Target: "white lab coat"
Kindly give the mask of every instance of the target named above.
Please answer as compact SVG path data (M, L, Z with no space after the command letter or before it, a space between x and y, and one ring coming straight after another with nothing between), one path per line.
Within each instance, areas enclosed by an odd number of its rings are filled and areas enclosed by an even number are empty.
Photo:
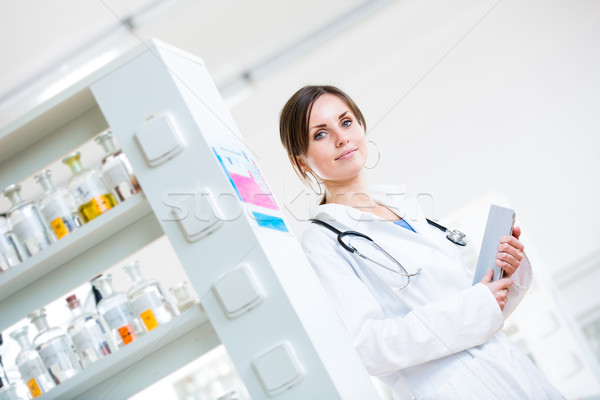
M490 290L482 284L472 285L472 279L455 244L451 243L439 229L429 226L415 199L403 200L389 194L395 191L389 190L372 192L375 199L405 219L415 229L416 233L367 213L337 204L327 204L318 207L315 217L331 224L343 231L353 230L366 234L397 259L411 274L421 268L421 273L412 279L409 285L396 294L390 288L399 286L403 280L399 276L347 252L338 243L334 233L312 222L302 236L302 246L369 373L380 378L390 386L396 398L439 399L548 399L563 398L535 367L500 330L506 317L515 309L531 284L532 276L531 267L526 257L513 277L514 284L510 288L507 303L502 313Z

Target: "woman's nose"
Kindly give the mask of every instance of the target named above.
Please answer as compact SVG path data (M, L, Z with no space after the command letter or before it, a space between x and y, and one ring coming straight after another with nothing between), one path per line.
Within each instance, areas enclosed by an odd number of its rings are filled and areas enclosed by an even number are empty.
M348 136L344 135L340 135L338 138L337 143L338 143L338 147L341 147L350 142Z

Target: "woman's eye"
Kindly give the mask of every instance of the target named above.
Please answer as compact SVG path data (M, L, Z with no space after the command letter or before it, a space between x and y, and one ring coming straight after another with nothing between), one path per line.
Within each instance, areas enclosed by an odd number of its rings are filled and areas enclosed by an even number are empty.
M319 133L315 134L314 139L318 140L323 138L325 134L325 132L317 132Z
M342 121L342 127L346 127L350 126L352 122L351 121L350 119L347 119Z

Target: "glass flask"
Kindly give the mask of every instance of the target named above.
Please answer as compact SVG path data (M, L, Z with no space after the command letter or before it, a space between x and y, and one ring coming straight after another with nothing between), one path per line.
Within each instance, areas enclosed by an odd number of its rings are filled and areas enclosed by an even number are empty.
M72 342L68 335L61 329L57 327L49 328L46 318L46 312L43 308L29 314L28 317L38 330L38 333L33 341L34 348L38 353L55 382L59 384L74 376L82 370L82 366L79 358L74 351Z
M73 174L68 183L68 188L74 195L78 209L83 218L83 222L86 223L109 210L116 205L116 201L114 197L106 187L102 179L97 171L92 169L84 169L81 164L80 153L76 152L64 158L63 163L69 166Z
M157 281L143 278L139 270L139 261L134 261L129 264L124 266L123 269L130 279L132 284L127 293L130 304L134 314L140 317L145 326L146 330L150 331L158 326L171 320L176 314L174 308L165 296L161 286Z
M17 265L22 261L19 249L20 248L18 240L11 230L10 222L3 216L0 216L0 272L4 272Z
M25 258L32 256L50 245L53 241L53 237L47 229L36 205L32 201L26 202L22 199L20 194L21 186L18 184L14 184L4 189L4 195L10 200L12 204L11 208L7 211L8 218L12 226L13 232L19 240L22 245Z
M22 326L24 327L10 333L10 336L20 345L21 349L16 358L15 361L21 376L27 387L32 397L35 398L55 387L55 383L39 355L34 349L28 338L29 326Z
M48 169L34 176L34 180L40 184L45 191L38 201L38 206L41 213L47 224L53 231L58 240L83 224L73 196L71 192L65 187L54 188L51 178L51 171Z
M113 336L119 347L124 346L136 340L138 336L145 332L140 321L133 313L130 306L127 295L123 292L115 292L112 286L112 277L109 273L98 277L92 280L92 285L98 289L103 296L97 306L97 311L109 328Z
M74 294L66 298L67 304L73 315L73 318L68 325L67 332L71 338L76 352L82 363L85 369L94 362L110 354L117 349L110 336L109 331L96 313L86 313L81 306L80 302Z
M107 130L95 138L96 142L103 147L106 155L101 162L100 171L107 186L113 193L117 197L120 202L124 201L131 196L140 192L141 188L128 160L121 150L116 147L113 139L113 135L111 131Z

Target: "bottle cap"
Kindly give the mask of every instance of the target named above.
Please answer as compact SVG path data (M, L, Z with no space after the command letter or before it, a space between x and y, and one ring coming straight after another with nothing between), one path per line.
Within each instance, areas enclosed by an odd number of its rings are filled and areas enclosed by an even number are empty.
M66 164L67 164L72 160L74 159L79 161L81 156L80 152L75 152L73 153L72 153L63 158L62 162Z
M46 312L45 308L40 308L40 309L33 311L27 315L27 319L28 318L31 320L41 317L46 317Z
M18 184L12 184L7 187L3 190L4 196L9 197L11 193L17 192L21 190L21 185L17 183Z
M108 138L112 137L112 131L109 129L106 130L98 135L95 139L96 142L99 143L104 140Z
M29 325L23 325L23 326L13 331L9 334L10 337L14 339L14 338L23 334L27 335L29 331Z
M79 300L75 294L71 295L66 298L66 302L68 303L68 307L71 309L73 309L80 306L81 305Z

